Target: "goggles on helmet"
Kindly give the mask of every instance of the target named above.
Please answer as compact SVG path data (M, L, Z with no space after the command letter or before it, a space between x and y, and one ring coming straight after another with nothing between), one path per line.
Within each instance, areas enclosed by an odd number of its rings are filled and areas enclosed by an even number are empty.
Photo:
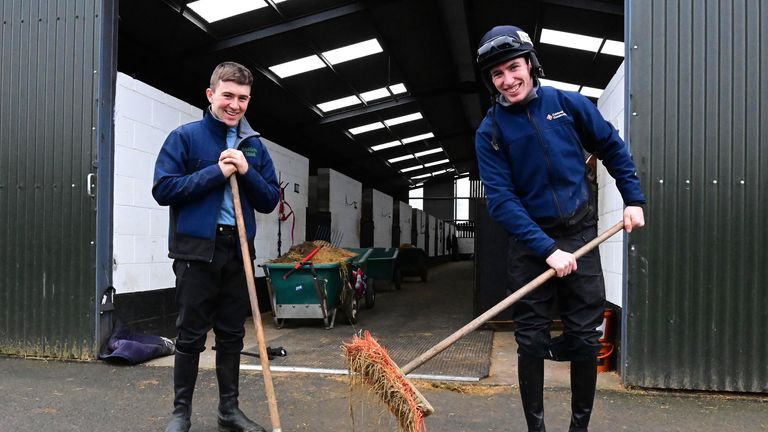
M481 46L479 48L477 52L478 56L476 61L480 62L491 53L504 50L520 48L519 47L525 43L514 36L506 35L501 35L490 40ZM494 47L496 51L493 51Z

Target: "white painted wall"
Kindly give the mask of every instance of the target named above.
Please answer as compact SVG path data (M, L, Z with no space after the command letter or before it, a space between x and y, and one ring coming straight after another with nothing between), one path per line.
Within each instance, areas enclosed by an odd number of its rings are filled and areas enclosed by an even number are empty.
M175 279L171 267L171 260L167 258L168 210L155 202L151 195L155 159L168 133L180 125L201 118L201 110L119 72L117 77L114 118L115 124L115 149L113 251L114 257L113 282L119 294L172 287Z
M151 190L156 157L168 133L180 125L200 119L203 115L201 110L126 75L118 72L114 115L115 127L115 160L113 250L114 258L113 281L119 294L169 288L175 285L167 244L168 228L168 208L157 205L151 195ZM308 160L263 138L278 171L283 173L283 180L301 184L300 193L296 194L290 185L286 198L297 213L297 242L303 241L307 200ZM257 214L256 265L276 255L277 229L277 209L270 215ZM283 222L283 250L290 246L290 226ZM257 275L263 274L257 267Z
M411 206L401 201L400 201L395 205L399 205L399 216L400 236L400 240L398 246L401 244L412 244L411 232L412 228L412 210Z
M606 299L617 306L622 307L624 245L622 233L618 233L604 243L600 247L601 258L606 288ZM624 205L613 178L609 175L603 165L598 163L598 196L599 222L598 228L600 233L622 219ZM613 124L618 130L620 135L624 138L624 120L625 112L624 89L625 83L624 64L623 62L597 102L598 108L605 118Z
M305 241L306 221L306 210L308 203L309 159L294 152L284 148L271 141L262 137L262 141L266 146L274 164L276 173L285 188L284 200L293 209L294 215L285 220L280 228L281 246L280 250L282 255L292 246L291 239L291 231L293 225L293 244L299 244ZM279 255L277 249L279 210L279 206L270 214L256 213L257 233L254 242L256 250L255 265L262 264L265 260L275 258ZM255 267L256 276L264 276L263 269ZM284 213L288 214L291 210L286 205ZM297 184L299 192L295 192Z
M331 227L332 233L340 233L343 235L340 246L355 247L360 247L360 234L362 191L362 184L357 181L334 170L329 169L329 208L331 215Z
M390 248L392 244L393 208L393 197L374 189L372 192L372 205L374 229L374 247L381 247Z
M435 243L435 239L437 235L438 230L437 223L437 219L431 215L427 215L428 219L429 232L428 247L428 256L432 257L436 255Z
M426 253L425 235L426 231L425 214L422 209L415 209L416 215L415 220L412 222L416 224L417 239L416 237L416 247L423 249Z

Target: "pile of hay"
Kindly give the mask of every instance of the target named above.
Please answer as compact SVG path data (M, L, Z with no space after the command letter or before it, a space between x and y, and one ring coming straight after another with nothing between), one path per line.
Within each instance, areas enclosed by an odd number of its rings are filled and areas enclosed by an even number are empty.
M313 264L327 264L344 262L349 258L354 257L358 254L345 249L332 247L328 242L322 241L309 242L309 241L291 247L288 252L277 258L267 262L274 263L297 263L314 250L318 246L323 246L311 260Z

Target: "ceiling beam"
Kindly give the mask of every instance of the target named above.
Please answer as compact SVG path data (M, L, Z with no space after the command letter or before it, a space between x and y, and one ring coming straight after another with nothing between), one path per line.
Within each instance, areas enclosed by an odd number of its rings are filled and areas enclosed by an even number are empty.
M210 47L210 51L213 52L224 50L258 40L285 33L316 24L365 10L365 7L358 3L353 3L344 6L338 7L314 14L295 19L284 23L257 30L219 41Z
M540 3L549 4L591 11L615 15L624 15L624 6L622 5L608 3L603 1L591 0L540 0Z

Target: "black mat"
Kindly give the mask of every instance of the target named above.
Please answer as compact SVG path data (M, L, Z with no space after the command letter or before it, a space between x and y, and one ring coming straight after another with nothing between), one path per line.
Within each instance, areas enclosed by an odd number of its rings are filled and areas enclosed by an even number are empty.
M445 263L430 269L429 282L423 283L409 279L403 283L401 290L377 290L377 300L374 309L360 308L357 325L353 327L347 324L342 313L338 314L334 329L325 330L322 320L286 320L283 329L276 330L270 320L264 320L269 327L268 345L272 347L283 346L287 351L289 356L275 358L271 365L319 369L346 369L341 348L342 342L348 341L357 330L366 329L388 350L392 359L399 365L403 366L472 320L472 261ZM493 332L489 330L477 330L461 339L443 352L414 371L418 375L437 375L448 378L459 377L475 380L488 376L490 367ZM260 364L258 358L243 357L243 361L255 365ZM246 341L246 351L258 352L252 341Z

